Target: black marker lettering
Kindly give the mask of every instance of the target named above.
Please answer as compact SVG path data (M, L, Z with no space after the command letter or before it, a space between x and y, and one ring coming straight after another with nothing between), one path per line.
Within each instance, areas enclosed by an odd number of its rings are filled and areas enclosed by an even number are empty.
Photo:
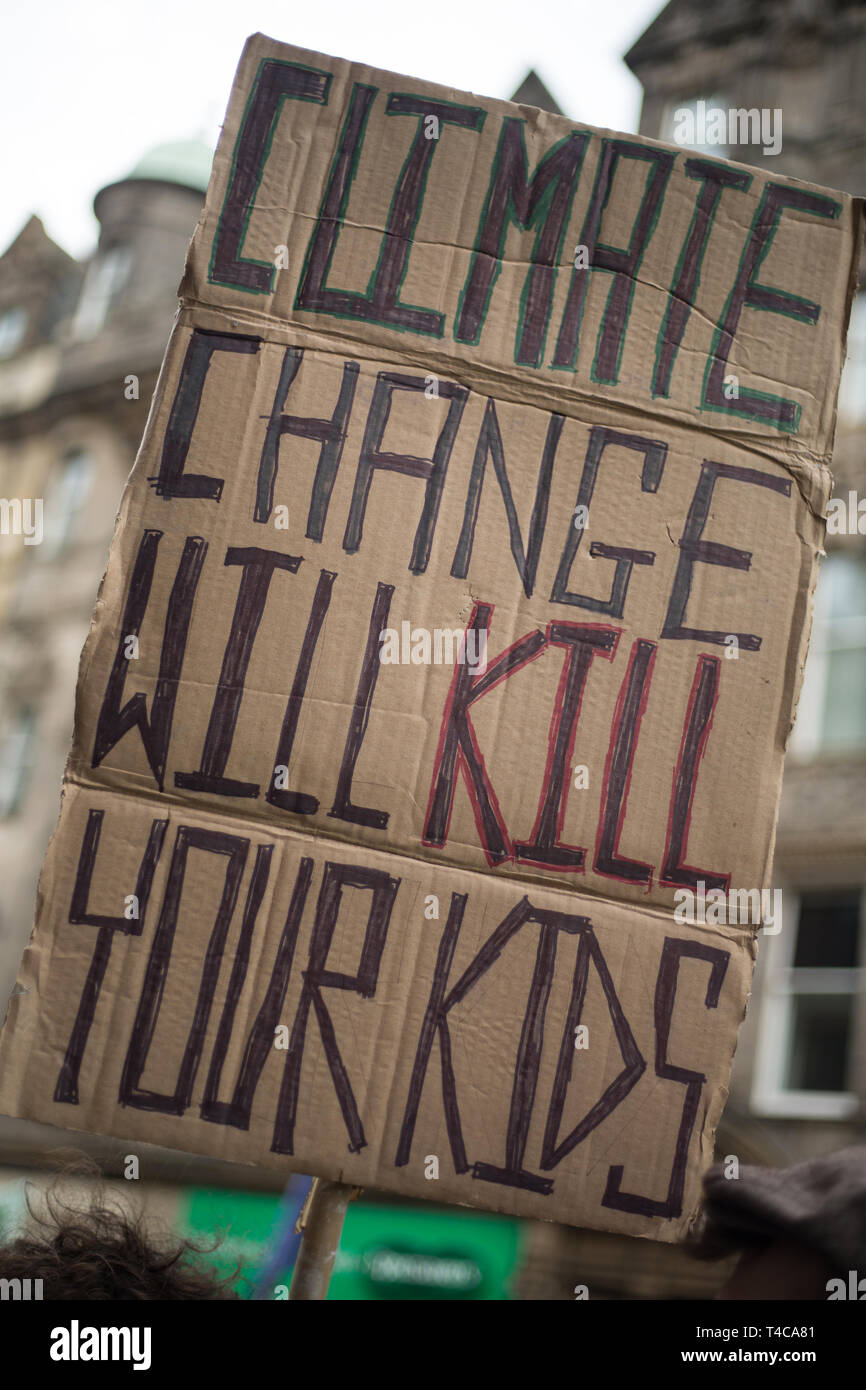
M623 1165L610 1166L602 1206L641 1215L671 1219L681 1215L689 1147L702 1089L707 1079L703 1073L671 1064L667 1059L668 1048L680 963L684 957L706 961L712 967L704 1001L707 1009L716 1009L731 953L694 942L667 938L663 948L655 994L655 1023L656 1035L655 1072L658 1077L683 1084L686 1089L666 1198L658 1200L622 1191Z
M288 347L285 354L260 460L254 517L255 522L267 523L271 516L278 470L280 439L286 434L316 441L321 445L307 520L306 537L321 543L332 491L340 464L359 373L359 363L352 361L344 362L340 391L333 414L328 418L309 418L283 413L288 393L295 379L303 357L303 349Z
M380 451L394 390L425 392L425 378L393 372L380 372L377 379L366 425L342 547L349 553L357 552L361 544L364 518L374 470L390 471L427 480L423 510L415 536L409 568L415 574L423 573L427 567L446 474L457 430L469 391L451 382L438 382L438 395L450 401L446 419L435 445L432 460Z
M327 288L326 281L341 226L345 223L348 197L364 137L368 113L377 89L356 84L338 152L334 161L316 227L312 235L296 301L298 309L358 319L440 338L444 332L444 315L438 311L400 303L399 292L405 278L432 158L438 142L425 137L424 118L433 115L442 125L453 124L469 130L480 131L484 120L484 110L410 94L390 93L386 105L386 114L416 116L418 123L416 134L399 176L386 223L378 261L365 294Z
M494 401L489 398L475 451L460 536L451 567L452 577L465 578L468 572L488 455L492 456L494 470L505 507L509 530L511 552L528 598L532 595L545 527L550 493L550 484L558 445L565 417L555 414L551 415L539 470L529 533L528 547L524 549L515 503L506 468L503 444Z
M261 338L193 329L185 357L164 437L159 473L152 481L156 494L167 500L174 498L203 498L220 502L225 479L202 474L185 474L184 469L200 407L207 375L216 351L255 355L259 350Z
M224 777L243 694L244 682L274 571L279 568L296 574L302 558L254 547L228 547L224 565L241 565L243 569L238 595L198 771L189 773L175 772L175 786L187 790L228 796L252 798L259 796L259 785Z
M245 838L188 826L179 826L163 903L153 940L121 1079L118 1102L143 1110L182 1115L188 1107L204 1044L207 1025L229 926L233 913L249 846ZM142 1088L141 1081L162 1003L177 925L184 879L190 849L227 858L223 892L204 958L198 995L174 1091L169 1095ZM193 914L196 931L201 926L198 911Z
M567 654L559 684L549 731L548 752L537 815L530 842L515 842L515 859L542 867L575 872L584 870L585 849L561 843L559 837L562 833L570 778L570 767L583 693L592 661L596 654L612 660L619 637L619 630L585 624L551 623L547 629L547 638L552 645L565 647Z
M136 692L122 708L120 703L130 663L126 655L126 637L140 633L148 602L162 533L154 530L145 530L133 568L116 653L98 718L91 765L96 768L110 751L131 728L137 728L155 780L162 791L176 697L182 669L193 603L208 544L200 537L187 537L168 602L157 683L152 702L152 716L148 719L146 698L143 692Z
M622 618L629 583L634 564L649 565L654 563L654 552L609 546L599 543L591 544L590 555L595 558L606 558L616 560L610 596L604 600L568 590L569 578L584 530L571 522L550 597L552 601L577 606L615 618ZM628 448L642 454L641 491L657 493L666 461L668 445L660 441L596 425L591 431L577 498L577 506L589 511L604 450L610 446Z
M211 282L254 293L271 293L275 271L274 264L243 258L241 253L246 232L283 104L286 99L309 101L324 105L328 102L331 75L322 71L277 59L264 59L258 69L241 123L233 155L232 168L215 238L208 278Z
M472 704L541 653L547 644L544 634L537 629L516 642L487 667L486 673L475 677L469 663L458 664L445 707L431 780L431 789L423 837L424 845L443 847L447 839L458 771L463 773L471 801L480 839L489 864L493 867L511 858L512 849L507 830L469 719L469 709ZM493 610L492 605L476 603L465 633L475 632L475 651L484 650Z
M552 305L555 280L573 200L589 138L587 132L572 132L545 154L529 180L522 119L505 118L492 168L490 184L476 235L475 248L461 297L454 337L460 342L479 343L494 285L500 271L509 219L525 230L539 223L522 296L515 354L516 363L538 366L541 362Z
M283 721L275 759L275 767L289 766L302 704L320 631L330 604L332 587L337 575L324 569L320 574ZM306 815L314 814L320 805L318 799L311 795L276 786L276 770L271 779L265 798L269 803L285 811Z
M669 397L672 371L694 302L710 232L724 186L745 192L750 187L753 175L710 161L689 158L685 162L686 176L703 182L671 290L667 308L657 341L655 370L652 387L653 396Z
M390 813L378 809L353 805L351 798L352 784L355 768L367 727L380 666L380 635L387 624L394 587L379 583L374 601L360 676L353 706L333 805L327 815L349 822L383 830L387 827Z
M753 553L701 539L708 518L717 480L722 479L768 488L788 498L791 494L791 479L778 477L756 470L704 460L683 532L678 544L681 551L662 632L662 638L699 641L723 645L729 636L736 635L740 649L752 651L760 650L761 636L743 632L732 634L730 630L708 630L683 626L690 593L694 566L698 562L748 572Z
M137 916L129 917L89 913L88 901L104 815L103 810L90 810L83 838L69 914L70 923L89 925L98 929L93 955L54 1092L54 1100L59 1103L79 1104L79 1074L110 956L115 932L139 936L142 932L156 865L161 852L168 820L153 819L136 881Z
M311 1006L315 1012L326 1058L349 1137L349 1152L359 1152L367 1143L350 1080L340 1052L332 1019L322 995L322 988L334 988L355 992L367 1000L375 994L380 964L389 922L400 881L380 871L351 865L326 862L311 940L308 967L304 972L304 983L291 1035L271 1149L275 1152L289 1154L294 1152L294 1129L297 1111L301 1069ZM372 895L358 971L353 975L327 969L327 959L333 937L344 887L368 890Z
M618 380L619 366L638 270L655 226L665 188L676 156L625 139L604 139L591 200L578 242L588 248L590 269L573 269L553 362L556 367L575 367L580 330L590 273L594 270L612 272L615 280L609 293L599 334L596 354L591 373L593 381L614 385ZM620 158L647 162L651 167L638 213L626 248L609 247L600 242L602 216L612 192L616 167Z
M755 279L774 237L782 211L787 208L822 218L839 219L843 207L838 201L806 190L767 183L756 213L734 285L726 303L708 358L704 381L703 407L762 421L778 429L793 433L798 430L801 407L794 401L763 392L741 388L736 399L728 400L723 392L728 364L743 307L784 315L810 325L817 324L822 306L793 294L760 284Z
M220 1057L212 1066L217 1068L212 1089L207 1092L201 1107L202 1118L215 1123L226 1124L248 1131L253 1100L265 1063L274 1051L275 1030L278 1026L288 987L299 928L305 906L313 870L313 859L304 856L300 862L289 908L278 945L276 956L264 998L246 1042L235 1088L231 1102L221 1102L215 1098L224 1058Z

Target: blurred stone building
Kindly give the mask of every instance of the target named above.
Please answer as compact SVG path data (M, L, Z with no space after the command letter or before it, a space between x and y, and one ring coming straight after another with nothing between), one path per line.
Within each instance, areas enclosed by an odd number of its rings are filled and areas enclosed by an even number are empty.
M13 532L14 516L0 539L0 884L0 990L6 999L32 925L36 883L43 854L59 813L59 788L71 734L75 678L124 483L138 446L174 313L185 250L202 205L211 162L210 150L192 142L155 149L124 179L99 191L93 206L100 225L98 248L86 264L72 259L48 238L38 218L32 217L0 260L0 496L29 505L41 499L43 540L38 545Z

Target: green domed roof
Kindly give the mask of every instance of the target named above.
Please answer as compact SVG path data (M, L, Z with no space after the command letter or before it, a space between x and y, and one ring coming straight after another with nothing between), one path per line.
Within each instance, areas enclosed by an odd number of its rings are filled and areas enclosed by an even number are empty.
M188 140L160 144L145 153L128 175L128 179L142 179L168 182L206 192L213 160L213 150L201 140Z

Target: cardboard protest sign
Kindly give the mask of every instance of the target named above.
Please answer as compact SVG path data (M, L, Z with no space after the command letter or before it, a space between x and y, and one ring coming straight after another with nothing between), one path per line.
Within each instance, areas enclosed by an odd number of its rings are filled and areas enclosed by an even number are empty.
M693 1219L750 987L762 892L768 885L783 757L806 651L846 325L862 233L860 202L770 174L254 38L244 49L146 434L126 490L82 665L60 822L42 870L36 923L0 1042L0 1108L18 1116L458 1203L675 1241Z

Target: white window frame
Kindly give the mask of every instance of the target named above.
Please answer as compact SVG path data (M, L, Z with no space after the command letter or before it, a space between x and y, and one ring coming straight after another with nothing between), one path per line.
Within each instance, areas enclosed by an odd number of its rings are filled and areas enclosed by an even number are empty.
M28 320L28 313L22 308L17 306L0 310L0 360L5 360L13 356L23 340L26 331Z
M807 759L822 753L843 755L854 750L866 749L866 726L858 744L828 744L824 739L823 727L829 674L829 658L832 653L845 650L858 650L866 648L866 615L832 619L823 609L820 570L811 640L794 728L791 735L790 748L795 757ZM824 561L822 567L832 563L839 556L850 556L866 566L866 559L862 551L850 552L832 552Z
M75 340L85 340L95 337L103 327L113 300L128 278L132 262L132 253L128 246L115 246L97 254L88 267L84 278L72 327L72 335Z
M783 896L783 919L781 931L761 944L767 949L766 970L762 986L751 1103L752 1110L761 1116L781 1118L847 1119L859 1111L860 1099L856 1092L828 1092L793 1090L784 1086L784 1076L789 1063L793 1018L792 1000L803 994L847 994L856 1000L866 978L864 967L794 967L792 963L800 916L800 896L785 889ZM864 911L864 891L860 889L860 938L862 951ZM839 890L827 888L828 894ZM856 1029L856 1007L853 1025Z
M91 494L96 476L96 461L88 448L76 447L65 451L57 466L57 471L50 480L43 503L43 541L39 549L41 561L51 561L63 555L75 538L76 526Z
M5 718L0 736L0 746L4 755L11 744L16 751L16 759L8 769L5 760L0 772L0 787L5 794L0 800L0 823L16 816L22 808L25 797L28 780L32 771L36 721L34 710L28 706L19 706Z
M846 348L846 356L841 377L838 399L838 416L840 424L847 426L861 424L866 418L866 291L860 289L852 303Z

